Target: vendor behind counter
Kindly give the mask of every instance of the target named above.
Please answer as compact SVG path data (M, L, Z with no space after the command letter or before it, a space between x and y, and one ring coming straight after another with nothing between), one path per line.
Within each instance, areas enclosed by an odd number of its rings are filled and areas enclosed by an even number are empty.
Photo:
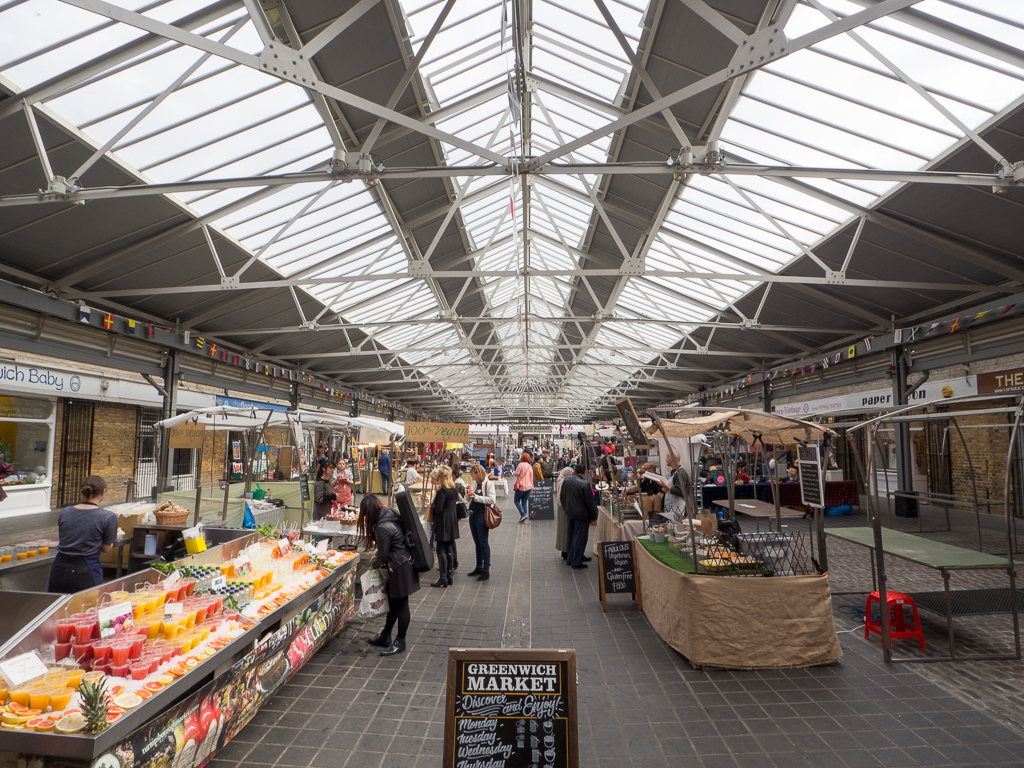
M83 481L80 491L82 498L81 503L62 509L58 519L59 543L58 552L51 569L48 591L52 593L74 593L103 584L103 572L99 554L109 551L117 539L117 518L114 513L100 506L107 488L106 482L101 476L90 476Z

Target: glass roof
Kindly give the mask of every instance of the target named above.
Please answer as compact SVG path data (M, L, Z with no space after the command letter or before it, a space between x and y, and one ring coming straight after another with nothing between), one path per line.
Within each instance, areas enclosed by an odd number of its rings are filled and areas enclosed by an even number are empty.
M647 271L711 273L712 277L601 276L613 299L601 318L571 316L575 298L599 299L584 270L601 266L586 259L606 181L600 174L579 175L458 177L450 181L461 203L456 214L477 271L486 345L472 345L464 326L439 320L452 298L427 279L406 277L410 258L382 206L382 190L366 183L315 182L180 192L166 195L283 277L390 276L357 284L319 282L304 289L348 323L358 324L391 354L380 353L381 367L433 388L473 416L515 415L527 410L580 419L656 370L676 367L672 347L694 348L691 332L765 286L750 277L783 270L849 222L856 208L869 207L900 186L886 181L692 175L676 186L663 223L645 250ZM42 86L40 109L75 128L94 150L105 149L141 182L170 183L324 170L336 148L309 91L234 62L167 40L128 57L108 58L145 32L56 0L0 0L0 84L15 94ZM998 59L977 41L992 40L1024 52L1024 4L993 0L923 0L914 11L951 26L947 37L891 16L784 57L749 76L727 118L711 127L729 162L915 172L929 166L974 131L1024 95L1024 58ZM537 0L525 4L531 33L524 42L514 32L510 0L457 0L433 37L445 0L402 0L412 55L423 54L418 74L431 111L447 110L435 128L517 161L540 156L605 124L628 107L635 77L625 50L595 3ZM263 45L243 6L216 13L208 0L116 1L119 6L168 23L207 11L194 32L248 54L259 55ZM785 28L790 40L864 7L848 0L805 0L797 4ZM602 0L630 54L638 52L652 19L640 0ZM560 159L564 162L599 164L617 160L615 135L607 135ZM485 162L459 146L437 143L446 164L468 166ZM510 102L508 82L522 70L528 97L520 104ZM48 85L105 56L110 60L88 76ZM925 89L948 115L900 78L905 76ZM88 188L96 172L83 165L78 183Z

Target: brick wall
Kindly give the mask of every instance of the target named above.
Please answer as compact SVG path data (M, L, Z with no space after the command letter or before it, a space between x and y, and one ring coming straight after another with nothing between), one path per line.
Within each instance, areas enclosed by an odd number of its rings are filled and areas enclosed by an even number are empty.
M981 511L1002 515L1002 507L987 505L985 499L1001 502L1004 498L1005 465L1009 442L1008 414L989 414L981 416L963 416L957 418L963 441L952 427L949 435L950 475L953 495L970 497L971 501L960 503L958 507L973 510L974 487L971 474L972 463ZM951 413L969 410L972 406L968 404L950 406ZM991 428L972 428L980 425L995 425ZM1011 477L1011 499L1014 498L1013 482Z
M92 474L102 476L106 480L108 489L105 501L110 504L126 501L127 481L134 479L136 466L136 446L138 406L109 403L95 403L92 449Z

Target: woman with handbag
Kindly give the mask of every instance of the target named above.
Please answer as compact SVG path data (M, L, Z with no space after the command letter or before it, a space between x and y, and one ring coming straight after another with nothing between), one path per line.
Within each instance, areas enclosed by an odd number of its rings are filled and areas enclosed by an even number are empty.
M436 489L431 506L435 536L439 579L430 586L445 588L451 586L454 563L454 541L458 536L457 504L459 496L449 465L441 465L430 475Z
M496 503L494 484L489 478L486 469L478 463L470 466L471 483L466 493L470 501L469 512L469 524L476 551L476 567L468 576L477 576L479 581L489 580L490 558L490 548L488 539L489 529L486 521L487 507Z
M527 506L530 494L534 486L534 471L530 454L524 451L521 455L520 462L514 472L516 479L514 486L514 503L520 515L519 524L525 523L527 519Z
M384 628L379 635L368 639L369 644L383 648L380 656L390 656L406 650L406 635L411 619L408 597L420 589L419 577L412 563L412 558L406 542L406 533L399 513L391 508L383 506L377 496L368 493L361 501L357 526L364 550L375 546L376 550L370 561L371 567L385 569L388 575L387 592L389 605ZM391 635L397 624L397 634L393 642Z

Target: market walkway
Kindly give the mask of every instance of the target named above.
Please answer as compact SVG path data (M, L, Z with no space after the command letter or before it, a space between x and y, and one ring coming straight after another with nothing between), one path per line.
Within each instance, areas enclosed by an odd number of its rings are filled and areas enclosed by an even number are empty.
M866 642L858 631L840 635L845 657L834 667L782 671L740 672L695 669L659 639L628 598L611 599L605 615L597 599L597 570L571 571L552 550L553 522L511 525L514 513L506 513L506 523L493 533L492 579L484 584L458 575L451 590L425 588L415 596L409 652L383 660L364 643L381 620L350 626L318 654L214 760L214 768L312 765L327 768L438 768L441 755L447 649L451 646L494 646L521 641L534 647L572 647L578 652L581 766L662 768L681 765L713 768L911 766L1024 765L1024 735L924 677L915 666L883 664L877 644ZM460 542L463 574L471 567L472 543L466 530ZM743 632L744 627L722 627L723 632Z

